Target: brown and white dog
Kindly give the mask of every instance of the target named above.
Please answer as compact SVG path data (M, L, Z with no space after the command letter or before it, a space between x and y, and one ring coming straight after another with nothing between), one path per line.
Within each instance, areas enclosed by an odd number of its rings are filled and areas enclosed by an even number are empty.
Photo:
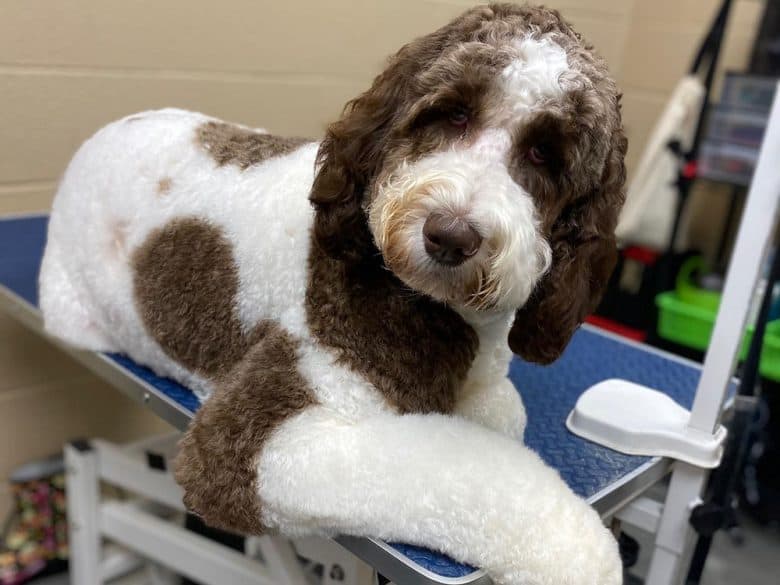
M366 535L427 546L483 568L500 584L611 585L622 582L616 544L595 513L521 442L526 417L518 393L506 377L512 351L539 363L554 361L601 294L615 259L614 227L623 199L625 149L618 93L604 63L555 11L502 4L474 8L444 27L401 48L368 91L351 101L320 143L284 138L177 109L142 113L107 125L81 147L67 170L54 203L41 278L41 302L48 331L84 348L121 352L192 387L205 401L181 444L176 470L189 507L212 525L246 533L275 529L287 534Z

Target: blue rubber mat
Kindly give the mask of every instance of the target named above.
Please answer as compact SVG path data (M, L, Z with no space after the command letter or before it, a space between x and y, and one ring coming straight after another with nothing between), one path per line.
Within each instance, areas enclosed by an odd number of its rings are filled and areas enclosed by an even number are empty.
M612 377L622 378L661 390L686 408L691 406L699 374L698 368L637 346L585 329L577 332L564 354L555 364L545 367L529 364L517 359L511 365L509 376L523 397L529 420L525 436L528 446L538 452L547 463L556 469L576 493L587 499L623 478L646 462L648 458L625 455L586 441L569 433L565 426L565 420L581 393L593 384ZM47 217L32 217L0 220L0 284L37 307L37 277L45 241ZM194 412L200 404L190 390L171 380L158 377L148 369L120 355L110 354L111 359L181 405ZM457 563L443 556L418 547L393 544L394 548L427 570L444 577L462 577L474 572L473 568Z
M45 216L14 219L0 219L0 285L4 286L34 306L38 306L37 280L45 243L48 220ZM112 360L189 410L193 412L199 407L199 401L192 391L175 381L158 376L148 369L119 354L107 354Z

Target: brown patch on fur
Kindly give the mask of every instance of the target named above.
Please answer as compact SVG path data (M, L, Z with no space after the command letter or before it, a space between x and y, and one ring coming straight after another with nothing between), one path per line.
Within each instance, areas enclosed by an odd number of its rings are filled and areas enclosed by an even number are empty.
M330 258L313 245L309 262L309 281L306 298L307 321L312 332L319 342L336 350L342 363L364 376L402 413L451 412L454 406L456 393L465 379L478 349L478 337L471 327L454 311L427 297L414 294L382 266L368 264L356 266Z
M235 315L234 302L238 289L238 276L230 245L219 229L205 221L194 218L179 218L154 231L134 253L133 260L135 298L141 318L148 331L170 358L189 369L209 377L213 377L223 374L244 357L255 339L243 333L240 322Z
M165 195L169 193L172 186L172 179L169 177L164 177L159 180L157 186L157 193L160 195Z
M616 257L614 230L624 197L626 143L621 121L619 94L604 62L587 42L554 10L509 4L492 4L471 9L442 28L403 47L365 93L348 103L340 119L329 127L318 153L318 171L309 197L316 209L314 227L315 243L329 256L357 264L383 262L367 225L366 214L377 185L404 160L411 161L459 140L468 141L476 128L490 120L496 97L498 73L512 55L511 42L521 37L549 38L565 50L571 70L561 78L567 93L540 106L541 115L525 127L511 129L516 135L518 158L513 163L514 177L534 198L553 252L553 266L518 313L508 341L512 349L528 360L547 363L557 358L582 320L599 302ZM521 153L545 139L554 147L552 163L541 169L532 167ZM458 135L446 122L451 111L468 110L471 128ZM554 128L556 140L546 138Z
M297 368L296 344L293 338L278 326L269 321L257 326L256 334L260 339L199 410L180 444L175 464L177 481L185 490L184 502L187 508L201 516L208 525L244 534L260 534L265 530L261 522L261 508L257 490L256 456L269 436L283 421L317 402Z
M243 127L222 122L210 121L198 127L196 134L196 140L214 159L218 166L233 164L244 170L271 158L282 156L295 150L311 140L297 137L282 137L266 133L259 132Z
M599 183L586 194L568 204L548 227L553 256L552 268L537 285L525 306L518 310L509 337L510 348L527 360L545 364L553 361L559 357L573 334L588 314L595 310L602 297L617 260L617 251L614 233L618 215L624 199L626 139L621 126L616 126L610 149Z
M248 335L243 332L234 307L238 284L238 276L230 245L217 227L196 218L176 219L152 233L134 254L133 265L135 270L134 291L139 313L147 330L168 356L189 369L210 378L216 385L214 393L201 407L180 444L180 452L176 460L176 479L185 490L185 505L211 525L240 533L255 534L262 532L260 503L258 499L255 460L269 434L284 421L317 401L297 369L296 341L278 325L269 321L259 322Z

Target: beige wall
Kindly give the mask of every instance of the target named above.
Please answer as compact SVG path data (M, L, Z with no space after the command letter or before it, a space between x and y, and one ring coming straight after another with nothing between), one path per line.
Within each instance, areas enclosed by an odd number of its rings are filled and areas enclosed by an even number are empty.
M109 387L63 353L27 330L9 317L0 312L0 521L4 516L9 504L7 476L16 466L35 458L44 457L58 451L64 442L80 437L101 436L120 441L130 440L151 433L169 431L170 427Z
M450 0L313 0L306 2L235 0L212 2L188 0L80 0L3 0L0 4L0 213L47 210L57 179L77 145L105 122L134 111L167 106L190 108L279 132L317 136L345 101L366 86L387 55L414 36L432 30L474 2ZM79 435L134 436L160 424L64 356L4 317L0 317L0 483L13 465L57 449L64 439ZM546 3L562 10L606 57L625 92L625 119L631 142L629 162L634 164L646 136L675 82L686 69L692 54L717 5L717 0L550 0ZM745 61L762 4L761 0L738 0L726 50L726 64L740 67ZM4 501L0 486L0 514Z

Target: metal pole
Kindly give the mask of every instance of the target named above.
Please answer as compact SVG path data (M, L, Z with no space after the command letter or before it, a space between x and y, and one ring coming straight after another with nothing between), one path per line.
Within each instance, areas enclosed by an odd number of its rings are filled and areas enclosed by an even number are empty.
M780 279L780 255L775 248L773 261L747 357L744 364L732 420L729 426L729 433L722 463L712 476L705 503L694 511L692 518L692 524L699 534L689 572L686 581L688 585L694 585L700 582L715 532L734 523L734 512L732 500L748 446L749 428L755 414L757 401L754 392L759 375L760 359L764 336L772 301L773 284Z
M681 153L683 166L697 159L704 128L704 121L707 115L709 99L719 59L726 26L732 3L732 0L724 0L713 22L708 35L702 44L696 57L691 72L696 74L707 56L709 58L705 78L703 82L705 93L691 146L688 152ZM680 226L681 220L695 176L689 176L684 172L686 167L682 167L678 177L678 195L673 223L668 245L668 252L673 253Z
M754 175L726 279L722 300L696 394L688 426L692 430L708 434L713 433L718 423L741 342L754 290L773 235L780 198L780 173L776 164L780 157L780 91L777 91L756 170ZM707 471L678 461L675 466L656 541L646 585L675 585L681 581L682 566L687 563L692 541L689 520L691 510L698 502L706 482Z
M70 573L72 583L80 585L100 585L104 582L101 577L101 543L98 508L99 502L99 482L97 453L86 441L77 441L65 446L64 451L66 470L66 492L68 519L68 533L70 552Z

